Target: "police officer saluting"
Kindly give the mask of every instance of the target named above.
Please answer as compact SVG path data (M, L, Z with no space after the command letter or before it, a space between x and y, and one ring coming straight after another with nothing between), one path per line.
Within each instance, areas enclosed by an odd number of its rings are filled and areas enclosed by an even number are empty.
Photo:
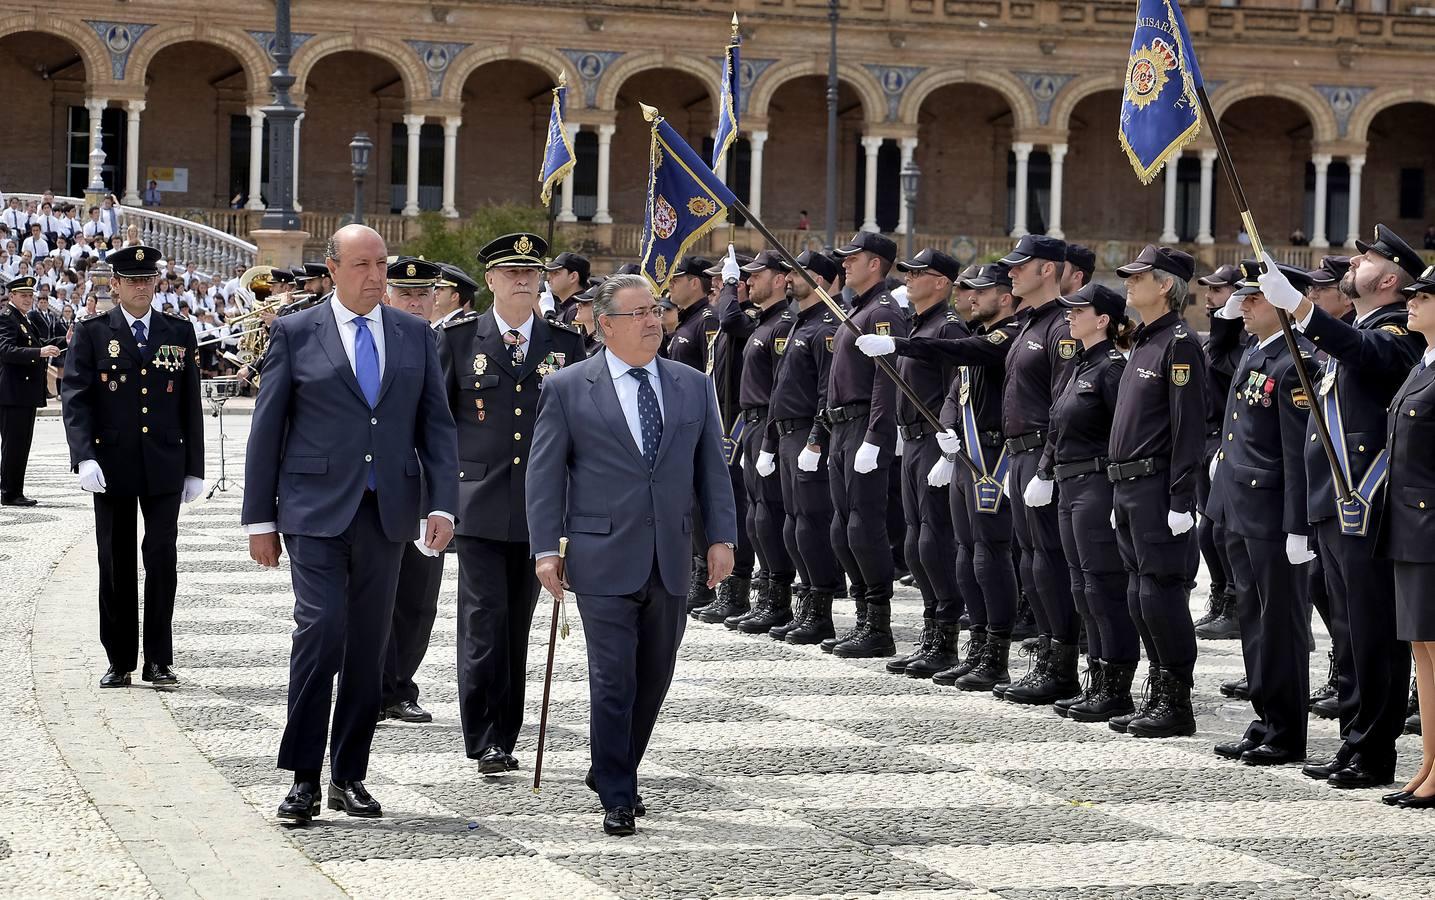
M142 679L157 685L174 684L171 624L177 580L177 519L181 503L192 501L202 493L204 470L203 426L195 330L178 315L155 313L150 305L158 276L159 251L141 244L108 253L119 303L107 313L87 317L76 324L62 384L63 412L72 465L79 475L79 487L94 494L99 565L100 637L110 663L100 687L128 687L140 647L136 553L136 508L144 517L145 537L141 548L145 575Z
M0 310L0 505L30 507L37 503L23 494L24 479L32 442L36 410L47 403L47 369L49 362L60 354L60 348L43 340L31 315L36 279L31 275L8 281L10 303Z
M582 337L574 330L534 314L546 242L536 234L518 233L495 238L478 253L494 303L488 312L453 320L439 330L439 348L452 414L458 427L459 507L455 528L459 567L457 630L459 704L466 754L479 762L479 773L496 776L519 767L513 752L522 721L528 637L539 589L531 557L525 507L525 479L537 404L544 377L585 357Z

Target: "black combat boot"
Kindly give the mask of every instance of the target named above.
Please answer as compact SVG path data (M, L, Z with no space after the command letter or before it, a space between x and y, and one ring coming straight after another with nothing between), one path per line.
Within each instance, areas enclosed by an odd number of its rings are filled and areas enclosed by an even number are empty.
M769 579L765 608L759 611L755 610L752 615L738 623L737 629L743 634L766 634L774 627L790 622L793 618L792 603L792 588L790 584L783 584Z
M740 623L754 616L766 613L769 602L770 577L765 571L752 578L752 586L754 601L749 609L728 616L722 621L725 627L732 630L737 630Z
M784 640L787 634L801 625L810 614L810 607L807 601L810 588L803 584L797 582L792 589L793 598L791 610L792 614L790 619L786 622L769 629L768 634L772 639L780 641Z
M961 660L959 647L960 641L960 627L958 623L936 624L934 631L934 638L926 648L923 653L907 665L905 674L909 677L923 679L933 678L937 673L959 665Z
M920 657L926 652L929 646L936 638L937 634L935 619L928 617L924 617L922 630L916 643L908 654L901 655L886 663L885 670L888 674L900 675L905 673L906 666Z
M1207 611L1192 624L1198 628L1211 622L1218 618L1224 605L1227 588L1225 585L1217 585L1213 583L1208 593L1208 602Z
M955 686L962 691L992 691L996 685L1010 682L1009 661L1011 642L1011 636L988 633L981 647L982 654L970 670L956 679Z
M1024 592L1021 592L1012 631L1012 640L1020 642L1038 635L1034 611Z
M1108 726L1114 731L1125 734L1130 723L1137 718L1145 716L1156 700L1156 690L1158 669L1154 666L1150 666L1148 672L1143 689L1142 703L1130 712L1115 715L1108 719Z
M715 600L715 592L707 586L708 572L705 558L694 556L687 599L687 607L690 616L696 617L696 610L706 606Z
M840 634L835 634L821 641L820 648L824 653L831 653L836 644L849 639L857 633L863 627L867 612L867 603L865 599L856 599L855 604L855 611L856 621L851 628ZM853 592L856 597L860 598L864 596L859 585Z
M970 631L961 662L950 668L936 673L931 677L934 683L945 686L954 686L957 679L971 671L981 658L984 652L983 648L987 639L987 633L984 627L979 627Z
M1102 661L1100 665L1101 689L1099 694L1069 707L1067 717L1074 721L1083 722L1109 721L1117 715L1134 714L1135 709L1130 689L1136 669L1136 664L1119 664Z
M1039 652L1037 668L1041 673L1027 685L1013 685L1004 693L1003 700L1028 705L1046 705L1062 698L1080 694L1081 688L1077 675L1078 648L1075 643L1065 643L1043 636L1043 642Z
M784 639L786 643L797 645L808 645L817 644L833 637L835 630L831 614L833 594L815 589L810 589L806 597L803 620L798 626L787 632Z
M1021 678L1013 682L994 685L993 694L1002 700L1009 689L1018 685L1028 685L1043 678L1047 657L1045 649L1049 644L1049 636L1039 635L1020 642L1017 655L1028 659L1028 668ZM1012 640L1016 640L1014 631Z
M836 643L832 652L835 657L844 658L872 658L892 656L897 652L890 627L890 605L883 603L868 602L864 624L849 640Z
M1068 717L1069 709L1076 704L1087 701L1099 696L1102 688L1102 664L1100 660L1088 658L1088 664L1083 682L1084 686L1080 693L1056 700L1053 704L1054 710L1062 717Z
M1240 629L1236 611L1236 600L1234 590L1228 589L1225 593L1220 612L1217 617L1196 628L1195 633L1199 639L1218 640L1238 639L1240 635Z
M1310 697L1310 709L1318 717L1324 719L1333 719L1339 717L1339 705L1338 682L1339 672L1333 649L1329 653L1330 662L1327 682L1319 687Z
M1127 729L1128 733L1138 737L1159 738L1194 735L1197 730L1190 698L1191 684L1189 678L1165 668L1157 670L1162 687L1159 698L1144 715L1132 720Z
M718 585L716 598L713 603L697 611L698 621L710 624L723 622L727 617L743 612L750 608L750 594L752 579L738 576L729 576Z

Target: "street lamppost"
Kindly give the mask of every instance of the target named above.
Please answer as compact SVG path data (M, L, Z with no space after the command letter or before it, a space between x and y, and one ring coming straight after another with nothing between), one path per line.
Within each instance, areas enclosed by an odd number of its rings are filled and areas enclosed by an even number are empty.
M292 40L290 26L290 0L275 0L275 31L272 55L276 68L269 78L274 95L273 103L262 110L270 126L269 151L269 204L261 221L261 229L297 231L301 228L300 218L294 207L294 161L296 124L301 111L293 102L289 92L296 79L287 69L292 56Z
M838 106L839 92L837 54L837 30L839 13L838 0L828 0L829 42L829 55L826 92L827 110L827 128L826 217L827 243L829 247L836 247L838 179Z
M906 207L906 253L909 260L914 254L915 212L916 203L921 176L921 172L914 159L909 159L903 167L900 173L900 183Z
M370 157L373 149L373 144L366 132L358 132L348 146L351 152L351 164L355 187L353 223L358 224L363 224L363 184L368 170Z

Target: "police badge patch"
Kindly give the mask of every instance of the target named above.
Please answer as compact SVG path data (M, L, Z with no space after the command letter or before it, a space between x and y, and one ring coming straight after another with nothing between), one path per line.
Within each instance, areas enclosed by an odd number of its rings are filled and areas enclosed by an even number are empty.
M1062 359L1069 360L1075 357L1077 342L1073 339L1059 339L1057 347L1058 354Z
M1300 388L1296 388L1291 390L1291 399L1296 408L1304 410L1310 409L1310 401L1304 389Z
M473 361L473 371L475 375L482 376L486 371L488 361L485 354L481 353L476 355Z
M776 355L781 356L785 351L787 343L787 338L774 338L773 345Z
M1009 335L1003 330L997 330L987 335L987 340L992 343L999 345L1008 339Z
M886 336L890 335L890 323L886 322L875 323L875 334L882 336Z
M826 350L831 353L834 349L834 335L828 335L825 339Z
M1188 364L1172 364L1170 371L1170 379L1173 384L1178 387L1183 387L1189 383L1191 374L1191 366Z

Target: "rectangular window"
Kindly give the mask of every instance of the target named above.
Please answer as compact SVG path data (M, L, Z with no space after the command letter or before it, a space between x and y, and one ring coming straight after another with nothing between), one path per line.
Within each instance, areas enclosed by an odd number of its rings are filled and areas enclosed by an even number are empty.
M1425 173L1423 168L1402 168L1400 172L1399 191L1399 215L1400 219L1424 220L1425 216Z
M228 190L226 200L238 197L241 205L248 202L251 120L247 114L230 116L230 165ZM263 136L261 144L261 200L268 197L269 149L269 121L266 116L263 123Z
M420 210L440 210L442 204L443 132L441 124L426 123L420 129L419 152L418 203ZM394 122L391 131L392 151L391 170L391 213L401 213L407 199L407 126L402 122Z

